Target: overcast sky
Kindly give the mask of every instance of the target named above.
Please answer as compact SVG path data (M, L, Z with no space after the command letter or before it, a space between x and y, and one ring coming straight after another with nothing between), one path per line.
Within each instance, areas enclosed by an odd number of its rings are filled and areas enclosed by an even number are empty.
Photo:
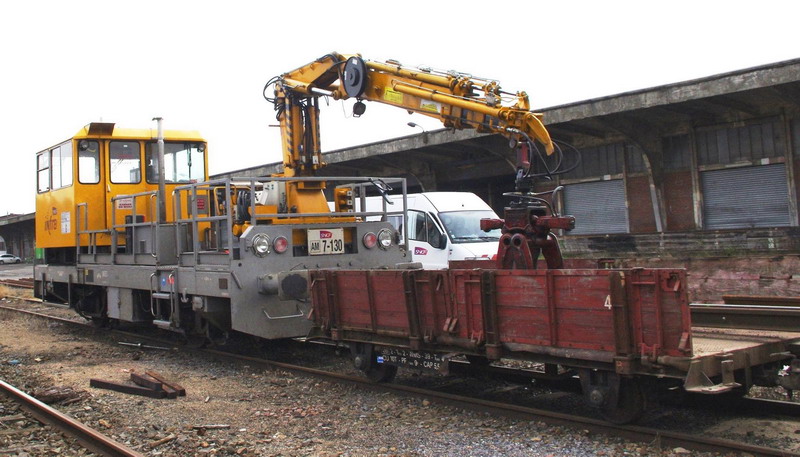
M279 161L282 155L272 107L260 95L267 80L331 52L358 53L371 60L395 59L406 65L426 65L440 69L453 69L499 80L505 90L526 90L536 109L800 57L797 34L800 2L790 1L518 1L429 1L375 2L351 0L345 2L189 1L28 1L5 1L0 21L0 119L4 140L0 173L0 214L33 212L35 191L35 153L68 138L91 121L115 122L119 127L154 128L153 117L164 117L165 128L198 130L209 142L211 174ZM414 121L429 129L439 128L438 121L372 103L363 118L348 117L350 102L331 102L322 113L322 146L329 150L417 133L405 123Z

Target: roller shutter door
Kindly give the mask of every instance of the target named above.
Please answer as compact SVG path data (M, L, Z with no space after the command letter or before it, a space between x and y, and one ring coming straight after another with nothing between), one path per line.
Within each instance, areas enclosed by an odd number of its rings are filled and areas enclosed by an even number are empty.
M565 214L574 216L576 220L575 229L567 233L574 235L589 234L624 233L629 232L627 209L626 205L624 183L622 179L566 185L564 192Z
M701 173L703 201L704 228L709 229L726 229L737 228L790 226L790 218L786 171L784 163L760 166L707 171Z

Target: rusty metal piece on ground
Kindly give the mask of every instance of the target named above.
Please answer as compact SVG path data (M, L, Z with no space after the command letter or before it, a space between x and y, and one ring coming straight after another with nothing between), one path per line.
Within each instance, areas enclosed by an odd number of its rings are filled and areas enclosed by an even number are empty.
M133 371L130 375L131 380L136 384L142 387L148 388L152 390L163 390L163 386L162 383L149 376L145 375L141 375Z
M194 430L198 430L203 429L207 430L224 429L229 429L231 425L225 424L207 424L209 425L205 425L193 426L192 429Z
M46 388L33 391L32 396L45 403L50 404L58 403L65 404L70 404L82 400L88 396L87 392L83 390L76 390L70 387L51 386Z
M141 343L118 342L118 344L122 345L135 347L143 349L147 349L166 350L166 351L173 350L174 348L155 346L145 345Z
M38 420L52 425L74 437L89 450L103 456L112 457L143 457L143 455L126 447L110 438L92 429L19 390L0 380L0 391L18 402Z
M186 396L186 392L184 388L180 385L174 382L166 380L164 376L156 372L148 370L144 373L147 375L162 383L163 387L168 387L175 390L179 396Z
M178 398L178 391L166 385L152 377L146 374L141 374L132 372L130 377L133 382L138 385L147 388L154 390L160 390L166 392L166 398L173 399Z
M167 436L161 439L152 442L145 445L146 448L151 449L155 448L161 445L174 440L178 437L176 435L171 433Z
M118 383L110 381L95 379L90 379L90 386L92 387L110 390L153 398L166 398L166 392L162 390L154 390L138 386Z

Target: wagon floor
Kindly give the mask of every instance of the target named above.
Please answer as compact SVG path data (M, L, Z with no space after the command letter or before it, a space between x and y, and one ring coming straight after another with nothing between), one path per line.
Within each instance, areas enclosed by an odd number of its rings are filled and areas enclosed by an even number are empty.
M740 329L693 327L693 353L695 358L701 358L720 354L731 353L776 345L782 345L792 340L800 340L800 332Z

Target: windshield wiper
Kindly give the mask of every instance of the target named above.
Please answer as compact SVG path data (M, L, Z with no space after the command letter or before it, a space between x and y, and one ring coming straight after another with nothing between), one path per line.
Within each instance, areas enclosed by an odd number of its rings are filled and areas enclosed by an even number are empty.
M482 236L473 235L469 236L457 236L453 237L453 241L499 241L499 238L490 236Z

